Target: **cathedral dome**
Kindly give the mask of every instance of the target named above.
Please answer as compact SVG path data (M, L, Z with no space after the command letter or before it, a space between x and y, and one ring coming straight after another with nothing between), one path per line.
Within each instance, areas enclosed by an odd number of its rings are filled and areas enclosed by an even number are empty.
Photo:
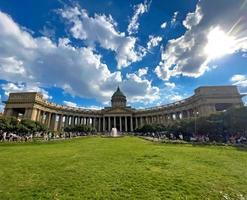
M116 91L114 93L112 97L125 97L126 98L124 94L122 92L119 87L118 87Z
M126 101L127 103L126 97L122 92L119 87L117 89L112 96L111 103L112 103L112 107L126 107Z

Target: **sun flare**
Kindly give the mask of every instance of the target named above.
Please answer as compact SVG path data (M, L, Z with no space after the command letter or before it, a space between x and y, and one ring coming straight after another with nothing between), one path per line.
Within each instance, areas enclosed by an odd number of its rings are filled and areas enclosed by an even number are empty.
M208 42L205 47L204 52L208 57L208 59L213 59L221 57L225 55L233 53L235 49L235 44L236 42L234 37L232 36L230 36L218 27L216 27L210 31L207 37L208 41Z

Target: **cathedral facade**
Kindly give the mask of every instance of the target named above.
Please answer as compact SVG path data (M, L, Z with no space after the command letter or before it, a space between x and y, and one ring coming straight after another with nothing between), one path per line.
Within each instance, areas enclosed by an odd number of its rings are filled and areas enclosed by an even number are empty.
M113 128L117 128L118 131L123 132L132 132L134 129L139 128L146 124L167 124L172 123L176 120L210 115L211 113L223 111L231 107L239 107L243 106L242 96L239 92L236 86L202 86L194 90L194 95L186 99L169 104L143 109L137 109L127 106L127 99L119 87L117 89L112 96L111 101L111 107L106 107L100 110L94 110L70 107L56 104L48 101L43 98L42 94L34 92L10 93L8 100L5 102L4 116L13 116L19 118L27 118L44 124L53 131L63 131L64 127L82 124L92 126L99 132L109 132Z

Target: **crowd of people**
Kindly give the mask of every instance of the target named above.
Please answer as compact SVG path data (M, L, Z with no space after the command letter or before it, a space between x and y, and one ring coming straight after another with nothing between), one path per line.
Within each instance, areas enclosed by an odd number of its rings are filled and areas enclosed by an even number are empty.
M61 139L65 139L83 136L100 134L101 135L107 135L110 133L99 133L93 132L95 133L79 132L62 132L58 133L47 131L49 132L38 132L26 135L19 135L15 133L7 132L0 130L0 141L5 142L5 141L12 142L12 141L19 142L26 142L36 140L42 140L47 141ZM211 141L208 135L201 135L199 134L195 135L191 134L190 136L186 135L186 136L181 133L177 134L170 132L145 132L147 133L139 132L136 132L132 133L128 133L128 135L140 136L144 137L151 138L154 140L160 141L165 140L172 140L170 141L177 140L191 142L207 143L212 142L218 142L216 141ZM228 136L226 136L223 143L236 144L246 144L247 146L247 137L240 133L235 133L237 134L232 134Z
M0 141L3 142L24 142L33 141L34 139L38 140L42 140L47 141L59 139L65 139L89 135L88 133L84 132L66 132L56 133L48 131L49 132L40 132L32 133L25 135L19 135L15 133L9 132L4 131L0 130Z
M212 142L219 142L217 141L212 141L208 135L204 135L196 134L198 135L193 134L187 135L186 136L181 133L176 134L171 132L148 132L144 133L140 132L137 132L133 134L136 136L140 136L144 137L151 138L154 140L160 141L165 140L177 140L191 142L207 143ZM234 133L236 134L224 135L226 136L222 139L222 143L235 144L246 144L247 146L247 137L240 133Z
M8 142L13 141L32 141L33 137L33 134L27 135L25 135L21 136L14 133L5 132L0 130L0 141L4 142L5 141L10 141Z

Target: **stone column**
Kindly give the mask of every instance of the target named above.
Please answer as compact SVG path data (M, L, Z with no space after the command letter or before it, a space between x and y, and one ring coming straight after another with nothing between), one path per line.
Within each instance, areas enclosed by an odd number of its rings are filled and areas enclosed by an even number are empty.
M69 116L65 115L64 127L67 127L68 121L68 117Z
M93 127L92 126L92 122L93 123L92 117L89 117L89 126Z
M145 124L148 124L148 120L149 116L146 116L145 119Z
M30 108L30 119L34 121L36 121L37 115L37 109L36 108L32 108L31 110Z
M24 117L25 118L31 119L32 110L30 108L26 108L25 110ZM12 109L8 109L8 113L10 113L11 110L11 114L8 114L8 116L12 116L13 110Z
M170 122L171 121L175 120L173 118L173 113L171 113L169 114L170 118Z
M129 131L127 129L127 116L125 116L125 132Z
M119 121L120 119L120 132L122 132L122 117L121 115Z
M116 128L116 116L114 116L114 128Z
M111 119L109 115L108 120L108 131L110 131L111 127Z
M140 127L144 126L143 125L143 117L141 115L140 120Z
M103 133L105 130L105 117L103 117Z
M34 121L37 121L39 113L39 109L36 109L36 115L34 119Z
M163 117L163 123L167 123L168 119L168 117L166 113Z
M51 113L49 111L47 114L46 124L49 129L50 127L51 117Z
M133 117L131 115L130 120L130 131L133 132Z
M43 121L44 117L44 113L45 112L41 111L40 112L39 122L43 124L44 122Z
M59 115L58 129L58 131L61 131L63 126L63 115L61 115L63 114Z
M94 116L92 119L92 127L95 128L96 128L96 118Z
M71 119L71 126L75 126L75 116L72 116Z
M35 121L39 122L40 115L40 111L41 110L37 109L37 113Z
M55 131L56 125L56 113L51 113L50 127L51 130Z
M76 125L80 124L79 123L79 117L77 116L75 116L74 123Z
M39 114L38 118L38 122L42 123L42 119L43 115L41 114L43 114L42 110L38 110L40 111Z
M138 127L138 119L139 118L135 117L135 129L139 128Z
M101 132L101 117L99 117L98 120L99 120L98 123L98 132Z

